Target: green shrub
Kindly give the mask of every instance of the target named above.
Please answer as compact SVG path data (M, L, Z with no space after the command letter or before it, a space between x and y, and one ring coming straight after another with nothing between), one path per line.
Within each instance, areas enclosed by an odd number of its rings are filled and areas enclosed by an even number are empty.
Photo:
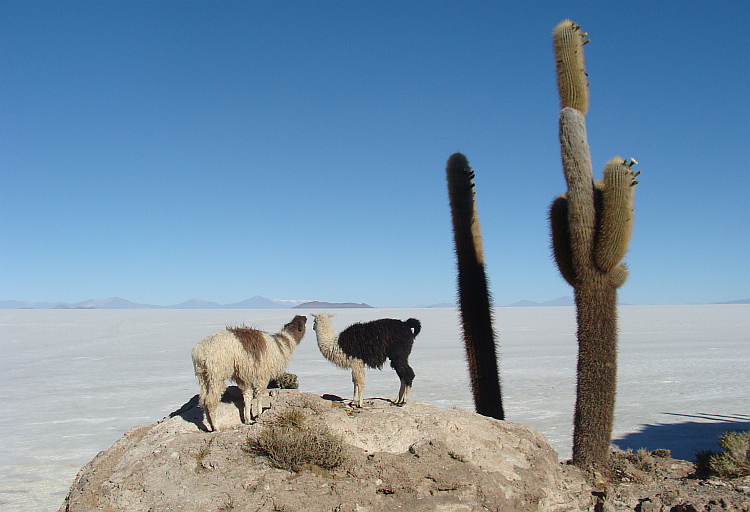
M750 431L743 432L726 432L722 434L719 443L723 450L722 452L714 455L710 458L710 468L712 472L723 478L736 478L750 475Z
M332 469L342 464L345 460L345 450L343 440L337 435L333 433L323 424L306 424L304 413L296 409L284 413L272 423L259 433L257 438L248 440L249 449L253 452L265 456L273 466L290 471L297 472L306 467L315 466L328 470Z

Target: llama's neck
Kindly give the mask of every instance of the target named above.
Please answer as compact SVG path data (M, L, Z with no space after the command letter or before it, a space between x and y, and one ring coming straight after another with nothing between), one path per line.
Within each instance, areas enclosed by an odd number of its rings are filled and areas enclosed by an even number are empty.
M271 337L273 338L279 348L279 351L286 362L290 360L293 353L298 344L294 336L288 332L282 331Z
M348 358L341 350L338 344L338 338L334 333L331 321L323 322L318 321L316 332L316 337L319 349L325 358L337 365L343 368L348 368L351 366Z

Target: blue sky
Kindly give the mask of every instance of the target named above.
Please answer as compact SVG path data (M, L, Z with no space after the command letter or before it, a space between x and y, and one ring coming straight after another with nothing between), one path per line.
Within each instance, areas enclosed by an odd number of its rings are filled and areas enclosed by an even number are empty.
M567 17L582 25L593 41L585 47L591 99L587 128L596 177L611 156L636 157L642 173L636 194L635 226L627 261L631 277L619 293L622 302L638 304L686 304L750 298L750 171L747 156L750 145L750 5L746 1L666 2L454 2L450 1L56 2L8 1L0 5L0 299L74 302L117 295L141 303L171 305L196 297L227 304L252 297L364 302L381 307L411 307L455 300L455 262L444 169L447 158L458 150L466 155L476 173L476 195L494 304L504 305L523 299L542 301L573 294L551 261L546 215L550 202L565 189L557 137L558 103L550 35L556 23Z

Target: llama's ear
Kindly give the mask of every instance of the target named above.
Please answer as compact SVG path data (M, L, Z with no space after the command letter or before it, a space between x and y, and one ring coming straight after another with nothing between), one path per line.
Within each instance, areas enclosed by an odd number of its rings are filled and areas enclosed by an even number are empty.
M327 315L330 317L328 318L336 316L336 313L332 313Z

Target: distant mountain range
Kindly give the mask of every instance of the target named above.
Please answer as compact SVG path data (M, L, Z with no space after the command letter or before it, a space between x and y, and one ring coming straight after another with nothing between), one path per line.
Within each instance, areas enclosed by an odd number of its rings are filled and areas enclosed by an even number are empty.
M260 296L256 296L240 302L228 304L221 304L196 298L177 304L169 306L163 306L135 303L119 297L113 297L105 299L94 299L78 303L50 302L31 302L11 300L0 301L0 309L293 309L373 308L366 303L335 303L315 301L291 300L273 300ZM570 297L561 297L554 300L542 302L526 300L500 307L536 307L559 306L574 306L574 300ZM415 308L455 308L457 304L449 303L441 303L426 306L420 305ZM732 301L712 303L714 304L750 304L750 298Z
M122 298L116 297L104 299L94 299L78 303L48 302L29 302L9 300L0 302L0 309L288 309L304 301L276 301L260 296L256 296L240 302L224 305L214 302L207 301L197 298L178 304L169 306L163 306L135 303Z
M722 302L714 303L717 304L750 304L750 298L746 299L744 299L732 301Z
M306 302L293 307L292 309L315 309L338 308L372 308L374 307L364 303L334 303L315 301Z
M163 306L135 303L119 297L115 297L104 299L94 299L78 303L50 302L30 302L9 300L0 302L0 309L313 309L356 308L374 308L368 304L348 302L344 303L336 303L316 301L282 300L273 300L260 296L256 296L240 302L228 304L221 304L196 298L175 305ZM514 307L564 306L575 304L570 297L562 297L556 300L539 303L532 301L521 301L507 306ZM448 303L441 303L432 305L416 307L439 308L455 308L456 304Z
M535 307L558 306L571 306L576 304L571 297L561 297L554 300L542 302L538 302L527 300L520 301L504 306L494 306L497 307ZM429 305L428 308L454 308L458 306L453 303L441 303L439 304Z
M534 301L524 300L511 304L506 307L530 307L553 306L571 306L575 305L574 299L566 296L553 300L539 303Z

